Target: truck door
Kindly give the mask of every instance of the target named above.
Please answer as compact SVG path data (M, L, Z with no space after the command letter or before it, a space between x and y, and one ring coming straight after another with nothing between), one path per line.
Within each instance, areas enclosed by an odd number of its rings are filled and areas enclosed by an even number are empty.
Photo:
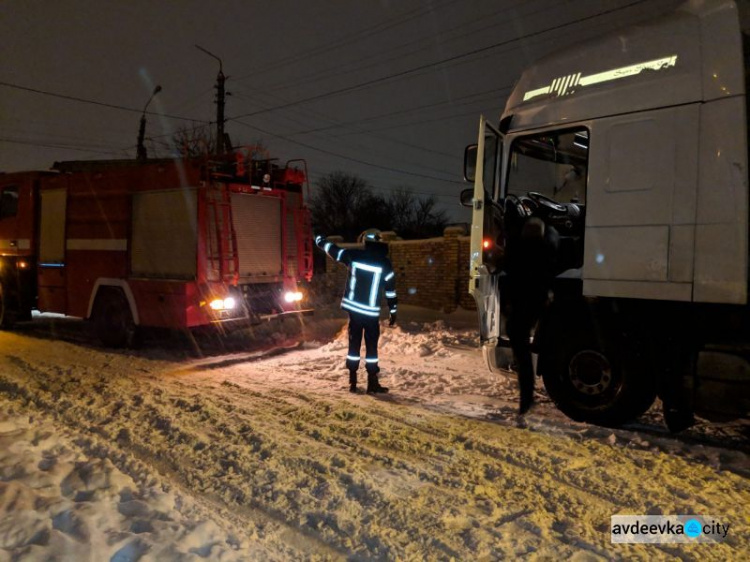
M67 309L65 285L65 232L67 189L41 190L38 280L39 290L39 309L43 311L66 313Z
M494 266L494 260L499 257L495 254L500 251L499 229L496 223L497 206L494 199L498 191L498 158L502 145L501 135L481 116L480 122L476 156L473 170L474 188L472 204L472 219L470 249L470 284L469 291L477 303L480 325L480 335L482 343L496 344L500 334L501 315L499 286L500 270ZM467 180L472 175L471 162L467 162ZM471 159L472 153L467 150L467 160Z

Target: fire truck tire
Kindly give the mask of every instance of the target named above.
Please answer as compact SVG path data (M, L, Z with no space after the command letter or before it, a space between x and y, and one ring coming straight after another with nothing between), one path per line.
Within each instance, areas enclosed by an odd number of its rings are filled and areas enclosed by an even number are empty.
M135 323L127 300L121 289L108 287L99 289L92 312L93 326L97 336L105 346L117 348L126 347L135 347L138 343L138 328Z
M647 361L640 361L632 343L610 332L604 337L598 337L592 327L581 326L565 331L557 331L554 348L550 350L547 366L542 374L545 387L550 397L561 411L573 420L608 426L616 426L632 420L644 413L653 403L656 397L656 386Z
M0 330L8 330L12 329L17 319L17 311L13 310L9 305L8 299L6 298L7 292L4 284L0 283Z

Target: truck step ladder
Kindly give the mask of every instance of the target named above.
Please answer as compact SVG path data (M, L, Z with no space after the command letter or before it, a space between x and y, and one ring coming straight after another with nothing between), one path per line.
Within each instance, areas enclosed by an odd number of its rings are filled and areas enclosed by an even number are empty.
M231 195L227 186L221 182L211 181L207 193L207 204L209 216L213 224L214 230L213 237L209 232L207 250L207 260L214 271L218 272L220 282L236 285L239 278L239 258L237 248L236 234L233 221L231 199Z

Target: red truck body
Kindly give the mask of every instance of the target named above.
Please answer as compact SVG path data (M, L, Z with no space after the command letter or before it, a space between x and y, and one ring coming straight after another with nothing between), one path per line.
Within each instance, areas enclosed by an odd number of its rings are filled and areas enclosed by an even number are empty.
M0 175L0 326L9 327L14 321L29 319L33 309L95 320L101 338L112 345L128 343L136 327L190 328L214 324L241 325L277 315L304 311L299 283L312 277L312 251L310 218L304 199L307 180L304 162L280 166L269 160L252 161L241 154L215 163L203 160L99 161L56 163L56 172L24 172Z

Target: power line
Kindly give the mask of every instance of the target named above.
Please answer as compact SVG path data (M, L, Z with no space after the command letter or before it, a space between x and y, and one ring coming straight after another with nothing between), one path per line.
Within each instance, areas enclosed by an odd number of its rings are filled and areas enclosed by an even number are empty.
M427 119L401 123L393 125L360 131L364 134L402 128L411 126L440 121L446 121L461 117L472 116L478 116L477 110L472 110L472 111ZM353 132L347 132L333 136L336 138L358 134Z
M307 131L291 133L287 136L294 136L302 134L317 133L334 128L344 127L354 131L350 134L356 134L359 132L358 128L351 123L347 123L339 121L318 112L308 112L319 116L327 121L331 122L334 124ZM374 135L370 134L368 136L410 148L437 155L444 157L453 158L455 155L445 153L440 151L417 145L399 139L395 139L380 135ZM325 138L335 138L329 134L325 134ZM298 124L298 122L287 117L287 119ZM245 96L239 95L237 97L243 98Z
M348 156L295 140L288 137L267 131L259 127L245 123L241 121L234 121L237 123L248 128L254 129L262 133L309 149L371 167L397 173L446 183L459 184L463 182L455 181L419 173L389 167Z
M0 86L6 87L67 100L84 103L141 114L154 115L167 118L195 122L202 122L202 120L156 112L133 108L84 98L57 93L0 81Z
M445 157L452 158L456 158L456 154L448 154L437 151L397 140L384 137L380 137L394 144L400 144L411 148L420 150L431 153L437 153L442 159L441 164ZM415 164L412 162L406 162L407 165L414 166L420 168L425 168L431 171L440 173L450 177L454 175L453 173L437 169L434 167L426 166L422 164ZM374 149L360 145L352 145L351 143L347 143L347 147L352 148L358 148L363 151L373 151ZM323 135L327 138L331 139L340 144L342 142L334 139L329 135ZM281 116L286 120L294 122L297 124L294 120L287 116ZM283 138L290 139L290 135L285 135Z
M386 30L403 24L435 9L455 3L459 0L448 0L442 3L424 8L416 8L394 17L359 31L351 33L328 43L307 50L303 53L287 56L259 68L252 73L234 79L238 81L247 79L267 70L278 68L282 65L287 65L302 60L311 58L330 51L339 47L356 42Z
M101 150L83 147L86 145L74 145L58 143L46 143L34 141L6 138L0 138L0 142L14 144L25 145L48 148L53 148L69 150L88 153L93 153L110 155L121 154L123 151L115 150Z
M359 58L344 65L348 69L342 70L341 65L337 67L332 67L288 80L269 85L268 91L272 92L287 89L302 82L306 85L322 80L345 75L364 70L403 58L406 54L401 54L386 58L381 57L385 54L397 51L429 41L432 37L423 37L406 42L376 54ZM458 30L486 20L505 13L522 5L528 5L528 0L487 15L483 15L452 27L449 32L454 33ZM459 34L442 41L442 43L449 43L480 32L507 24L504 20L503 22L485 25L467 33ZM523 18L536 14L548 8L543 7L522 15ZM429 45L408 52L409 57L430 47ZM362 61L377 59L367 65L363 65Z
M453 105L458 101L470 99L470 98L486 96L490 94L497 94L504 91L509 90L512 86L505 86L500 88L496 88L482 92L459 97L448 101L443 101L380 114L355 121L346 122L342 122L337 125L332 125L293 133L293 135L300 135L318 132L341 126L346 126L364 123L385 118L424 110L446 105ZM476 103L483 100L479 99L468 103L456 104L459 105L466 105Z
M318 94L299 100L232 117L226 120L235 120L252 116L330 97L367 87L438 66L463 59L498 48L505 45L567 27L629 8L647 1L648 0L636 0L626 5L601 12L565 23L560 24L519 37L513 38L469 51L464 53L428 63L349 86Z

